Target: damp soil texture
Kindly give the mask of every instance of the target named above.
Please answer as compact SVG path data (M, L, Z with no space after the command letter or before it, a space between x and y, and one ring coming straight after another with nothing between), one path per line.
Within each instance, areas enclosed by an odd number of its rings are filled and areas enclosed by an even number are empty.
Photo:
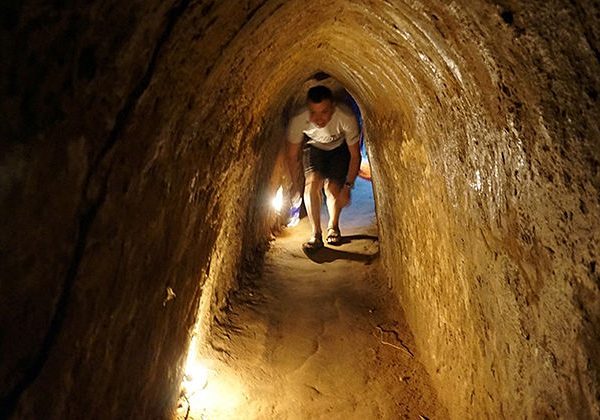
M393 299L379 270L379 245L369 184L363 181L358 185L353 204L342 216L343 245L336 247L327 247L307 256L300 245L310 235L306 218L296 227L286 229L272 244L261 269L253 273L231 300L225 321L213 327L210 343L201 356L210 372L203 388L190 397L190 412L185 401L181 405L178 418L211 419L265 419L269 418L288 419L365 419L370 418L393 419L448 418L444 408L438 403L427 373L419 362L419 356L399 303Z

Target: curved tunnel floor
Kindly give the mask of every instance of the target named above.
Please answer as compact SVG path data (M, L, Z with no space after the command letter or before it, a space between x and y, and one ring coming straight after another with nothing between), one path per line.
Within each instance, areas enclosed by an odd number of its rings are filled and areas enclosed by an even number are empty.
M377 231L370 184L363 180L358 186L352 206L343 212L341 227L346 244L321 250L310 259L301 251L301 244L310 234L306 218L296 227L285 230L274 242L266 256L264 266L232 298L226 320L214 328L209 351L201 355L210 369L206 387L191 399L189 418L202 419L234 418L238 419L377 418L447 418L446 410L439 405L428 375L418 361L412 336L399 308L379 276Z

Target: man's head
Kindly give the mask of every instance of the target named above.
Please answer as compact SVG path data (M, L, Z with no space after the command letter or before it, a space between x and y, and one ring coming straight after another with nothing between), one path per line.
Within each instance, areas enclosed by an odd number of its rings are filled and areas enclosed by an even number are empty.
M333 95L330 89L324 86L321 85L312 87L308 90L307 101L310 117L310 121L321 128L327 125L331 118L335 109L335 106L333 100Z

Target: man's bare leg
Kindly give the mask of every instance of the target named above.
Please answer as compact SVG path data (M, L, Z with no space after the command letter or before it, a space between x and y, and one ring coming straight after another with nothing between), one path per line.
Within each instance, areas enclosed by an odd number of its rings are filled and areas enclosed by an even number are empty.
M333 229L339 234L339 221L341 214L343 204L339 198L341 188L337 183L327 180L325 183L325 191L327 198L327 206L329 215L328 230ZM339 241L339 237L330 242L335 244Z
M305 181L304 200L312 231L312 237L322 239L322 234L320 222L321 196L321 191L323 187L323 179L317 172L308 172L305 177Z

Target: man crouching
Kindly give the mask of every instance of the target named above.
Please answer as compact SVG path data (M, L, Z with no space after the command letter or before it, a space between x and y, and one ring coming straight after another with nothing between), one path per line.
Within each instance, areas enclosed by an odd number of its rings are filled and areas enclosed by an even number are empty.
M327 206L329 217L326 240L328 244L337 245L341 244L341 235L339 227L339 220L342 209L350 203L350 191L353 187L360 165L359 132L355 116L340 107L336 107L331 90L323 85L310 88L307 95L307 109L291 119L288 129L287 155L289 168L294 179L298 164L298 155L301 149L305 178L304 200L313 235L302 245L305 250L315 250L323 247L322 231L320 222L321 190L325 188Z

